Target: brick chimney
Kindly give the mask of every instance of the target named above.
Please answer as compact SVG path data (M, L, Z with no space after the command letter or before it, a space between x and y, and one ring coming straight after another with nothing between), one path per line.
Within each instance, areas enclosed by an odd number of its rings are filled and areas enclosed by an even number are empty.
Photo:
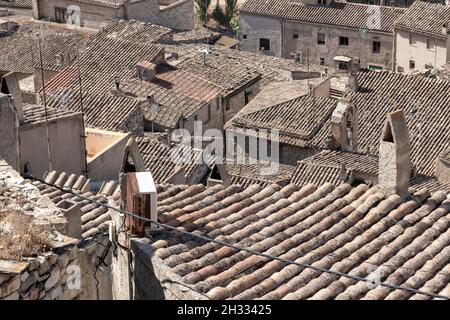
M358 92L359 88L359 85L357 75L355 73L351 73L348 78L348 86L352 93L353 92Z
M358 133L358 113L355 106L350 99L344 98L340 98L338 102L337 106L333 112L331 118L331 148L346 151L357 151Z
M409 181L411 172L410 147L410 143L409 134L403 110L398 110L388 114L386 123L382 132L379 149L379 178L378 176L379 187L384 191L388 193L404 196L408 194Z
M136 70L138 78L142 80L149 81L150 81L154 79L156 75L156 66L154 63L144 60L142 60L137 62L136 66Z

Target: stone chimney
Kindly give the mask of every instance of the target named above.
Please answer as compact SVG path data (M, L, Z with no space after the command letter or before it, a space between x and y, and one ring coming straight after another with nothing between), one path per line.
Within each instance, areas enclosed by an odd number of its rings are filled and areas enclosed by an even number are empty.
M333 112L331 118L331 148L351 152L357 150L358 134L358 113L355 106L350 99L344 98L340 98L338 102L337 106Z
M359 88L359 85L357 75L355 73L351 73L348 78L348 86L352 93L353 92L358 92Z
M136 70L138 78L142 80L149 81L153 80L155 78L156 74L156 66L154 63L144 60L140 60L136 65Z
M389 113L382 133L379 149L379 175L378 177L379 187L384 191L391 194L397 194L404 196L408 194L409 181L411 172L410 147L410 143L409 134L403 110L397 110L397 111Z
M66 219L67 223L64 230L59 231L63 234L70 237L80 239L82 236L82 230L81 215L80 204L69 200L61 200L56 206L61 210L63 214Z

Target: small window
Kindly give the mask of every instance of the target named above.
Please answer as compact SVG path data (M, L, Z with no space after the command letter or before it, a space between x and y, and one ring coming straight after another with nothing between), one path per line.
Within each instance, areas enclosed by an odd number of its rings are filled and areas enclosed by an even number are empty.
M381 42L379 41L373 41L372 46L372 53L379 54L381 51Z
M340 36L339 39L339 45L342 46L348 46L349 44L349 39L348 37L344 37Z
M400 66L397 67L397 72L399 73L403 73L404 72L404 68Z
M270 40L265 38L260 38L260 50L265 50L270 51Z
M409 37L409 43L410 45L414 45L415 47L416 43L416 37L412 34L410 34Z
M325 45L325 34L323 33L318 33L317 40L317 44L320 45Z
M430 39L427 39L427 49L430 50L434 50L434 41Z
M324 57L320 57L320 65L325 65L325 58Z
M244 40L247 39L247 35L245 34L242 35L242 36Z
M339 62L338 67L340 70L348 70L348 63L346 62Z
M317 0L317 3L320 5L326 5L326 0Z
M293 39L297 40L298 38L299 40L299 35L298 31L293 31L293 35L292 33Z
M410 60L409 63L409 69L415 69L415 61L414 60Z
M65 8L59 7L55 7L55 21L59 23L63 23L67 22L67 9Z

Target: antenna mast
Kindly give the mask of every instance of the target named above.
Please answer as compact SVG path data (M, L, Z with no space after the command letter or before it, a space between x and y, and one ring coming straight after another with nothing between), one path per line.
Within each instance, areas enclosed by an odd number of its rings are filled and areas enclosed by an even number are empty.
M82 87L81 70L79 60L79 49L78 38L77 25L75 25L75 33L76 53L77 65L79 89L80 103L80 108L82 116L82 137L84 146L84 155L85 171L85 175L87 179L88 177L88 173L87 152L86 135L85 128L85 124L84 109L83 100Z
M41 44L40 34L38 34L38 42L39 54L40 62L41 76L42 82L43 100L44 106L45 120L45 124L47 143L48 158L49 166L49 171L53 171L52 168L51 152L50 139L48 129L48 122L47 105L46 98L45 83L43 65L42 53Z

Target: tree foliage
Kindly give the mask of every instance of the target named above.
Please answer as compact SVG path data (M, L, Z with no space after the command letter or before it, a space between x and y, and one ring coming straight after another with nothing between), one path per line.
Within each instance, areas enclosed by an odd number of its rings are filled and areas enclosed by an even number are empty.
M204 23L207 23L209 19L209 15L208 10L211 3L211 0L195 0L195 8L197 17Z
M212 14L214 19L219 23L224 26L228 27L232 26L230 24L234 15L237 3L237 0L225 0L225 9L224 11L220 5L219 6L219 1L217 1L214 9Z

